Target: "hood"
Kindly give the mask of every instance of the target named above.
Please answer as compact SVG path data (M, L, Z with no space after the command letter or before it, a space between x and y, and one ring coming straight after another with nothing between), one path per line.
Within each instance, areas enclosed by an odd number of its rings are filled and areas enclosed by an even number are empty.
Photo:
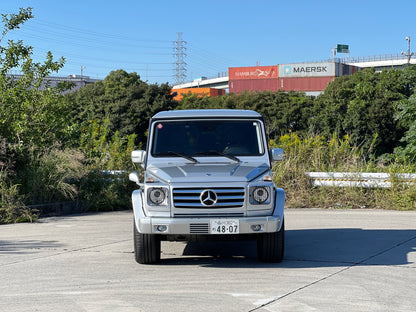
M172 183L186 183L209 182L247 182L256 178L269 170L269 166L265 164L256 165L244 163L221 164L215 163L217 164L195 164L173 165L157 165L159 166L152 165L147 168L148 173L165 182Z

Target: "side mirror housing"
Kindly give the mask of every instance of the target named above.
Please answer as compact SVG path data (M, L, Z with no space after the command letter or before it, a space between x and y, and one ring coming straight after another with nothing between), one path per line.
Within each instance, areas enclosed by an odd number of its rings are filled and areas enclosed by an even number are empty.
M284 152L282 148L272 148L270 151L272 161L282 161L284 156Z
M137 172L133 172L129 174L129 180L136 183L139 183L139 174L138 176Z
M142 150L135 150L131 152L131 158L133 163L137 163L140 164L144 163L145 158L146 154L146 152Z

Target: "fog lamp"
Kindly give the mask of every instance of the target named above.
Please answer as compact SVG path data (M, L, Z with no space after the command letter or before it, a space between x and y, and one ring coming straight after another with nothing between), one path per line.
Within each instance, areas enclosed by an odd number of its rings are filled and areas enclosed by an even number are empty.
M251 225L252 232L253 231L255 231L256 232L261 230L262 229L262 225L258 224L254 225Z
M168 225L156 225L155 228L157 232L166 232L168 227L166 226Z

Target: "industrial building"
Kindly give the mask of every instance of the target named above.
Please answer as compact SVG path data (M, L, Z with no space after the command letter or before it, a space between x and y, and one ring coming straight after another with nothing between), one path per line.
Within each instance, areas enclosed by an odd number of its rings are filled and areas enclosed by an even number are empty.
M72 87L64 92L63 93L65 94L71 92L76 91L83 87L84 87L88 84L92 84L97 81L101 81L101 79L93 79L88 76L76 75L69 75L67 76L49 76L45 78L44 79L44 83L45 84L40 87L42 89L47 85L51 87L57 87L60 83L64 82L68 82L72 84ZM7 76L13 79L19 79L23 76L20 74L12 74Z
M305 92L306 95L316 96L322 93L325 89L328 83L338 77L350 75L363 68L367 68L371 67L378 71L385 69L396 68L401 68L409 64L416 64L416 59L407 59L406 55L387 55L364 57L360 57L353 59L336 59L319 62L313 62L282 64L267 66L233 67L228 69L228 77L219 77L208 79L204 77L184 84L174 86L175 90L186 88L188 89L211 88L225 90L234 93L240 93L244 91L263 91L267 90L274 91L280 90Z
M297 91L304 92L308 95L318 95L323 92L329 82L335 78L346 75L350 75L360 69L358 67L341 63L333 62L322 62L320 63L301 63L283 64L271 66L235 67L229 69L229 92L236 93L240 93L245 90L252 91L263 91L268 90L275 91L279 90L290 91Z

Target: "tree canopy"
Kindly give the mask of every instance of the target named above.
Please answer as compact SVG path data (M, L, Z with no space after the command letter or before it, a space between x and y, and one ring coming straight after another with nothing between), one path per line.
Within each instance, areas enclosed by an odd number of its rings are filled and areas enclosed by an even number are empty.
M89 124L95 120L100 120L109 119L109 123L110 135L114 135L117 130L121 137L136 134L136 144L145 143L146 139L145 133L148 126L148 121L152 115L162 110L174 109L177 104L173 99L171 93L171 89L168 84L156 85L158 84L149 84L141 80L139 75L135 72L129 73L123 70L112 71L103 81L96 82L67 95L67 100L72 108L72 123L79 125L81 130L87 128Z
M371 148L379 155L392 152L399 143L405 130L398 119L394 117L398 103L407 99L413 91L416 77L410 67L401 70L391 69L378 73L373 69L364 69L357 72L353 75L337 78L327 86L324 93L315 100L313 114L316 118L311 119L311 127L316 131L328 136L335 132L340 136L350 135L353 144L361 146L367 150Z
M45 78L53 72L59 71L64 65L64 57L55 62L51 52L47 52L46 59L43 63L34 62L32 58L32 47L24 45L22 41L8 40L6 44L3 43L8 33L13 30L18 29L22 23L33 17L31 8L21 9L18 14L2 15L4 23L0 45L0 136L7 141L9 147L20 149L30 146L43 147L48 146L57 141L62 140L67 127L66 117L68 112L62 100L61 89L57 88L50 88ZM15 68L21 70L21 75L9 75L10 70Z

